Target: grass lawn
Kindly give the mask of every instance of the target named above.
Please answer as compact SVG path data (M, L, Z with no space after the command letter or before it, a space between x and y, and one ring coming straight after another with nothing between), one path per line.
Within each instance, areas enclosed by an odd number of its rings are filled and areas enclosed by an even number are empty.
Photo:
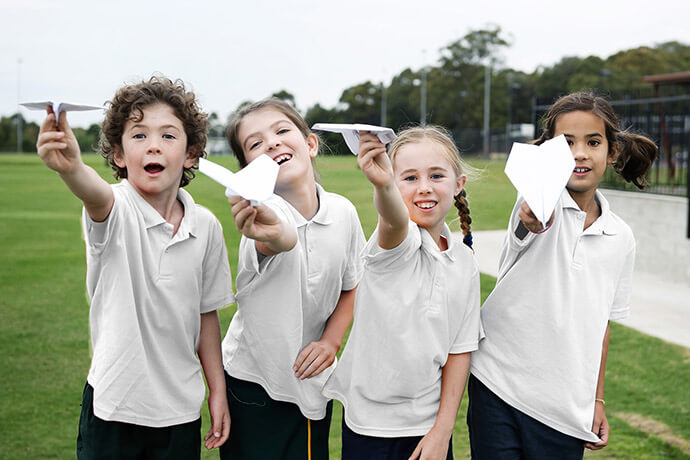
M85 290L85 258L80 226L81 204L65 187L55 173L47 169L35 155L5 155L0 155L0 312L0 459L74 458L77 425L81 395L89 365L88 305ZM607 409L613 432L609 447L591 456L603 459L690 459L690 424L688 383L690 379L690 351L615 324L612 328L606 389ZM503 228L516 194L503 175L501 163L470 162L483 170L482 178L467 185L474 230ZM366 235L370 234L377 221L371 197L372 189L357 169L354 157L321 157L317 165L327 189L345 195L356 204ZM235 274L239 238L221 188L205 177L199 177L187 187L197 201L212 210L223 224L232 268ZM466 404L463 400L454 437L455 458L469 458L465 419ZM341 411L339 405L334 412L331 434L331 456L338 459ZM85 155L86 161L112 182L111 173L99 156ZM492 277L482 276L482 295L487 296L496 281ZM221 323L225 331L234 311L233 305L221 312ZM235 161L228 157L215 158L219 162L234 167ZM217 452L204 452L203 458L217 458ZM204 407L204 428L208 427L208 415ZM449 221L453 229L459 228L451 215Z

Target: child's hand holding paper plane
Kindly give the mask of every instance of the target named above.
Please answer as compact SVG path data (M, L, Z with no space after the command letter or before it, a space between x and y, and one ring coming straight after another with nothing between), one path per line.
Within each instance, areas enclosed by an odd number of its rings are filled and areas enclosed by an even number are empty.
M317 123L311 129L338 133L342 134L348 147L353 154L357 156L359 149L359 131L367 131L376 135L383 144L387 144L397 137L392 129L390 128L364 124L343 124Z
M514 143L506 164L505 173L511 181L519 193L525 200L538 220L546 227L560 196L575 168L575 162L569 146L564 136L560 135L539 145Z
M79 111L102 110L102 106L81 105L64 102L43 101L45 102L29 102L19 104L31 110L45 110L47 106L51 106L56 118L56 125L61 111L67 112L68 111Z
M199 171L203 173L226 188L226 196L239 196L250 201L251 206L257 206L270 197L273 193L279 169L279 165L266 155L261 155L235 174L218 164L203 158L199 158Z

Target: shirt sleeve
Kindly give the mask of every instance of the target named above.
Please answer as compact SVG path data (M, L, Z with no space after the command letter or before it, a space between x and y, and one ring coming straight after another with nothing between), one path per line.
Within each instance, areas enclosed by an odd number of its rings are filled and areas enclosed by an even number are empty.
M473 273L467 283L468 288L465 300L460 306L464 310L457 333L449 351L450 354L456 354L470 352L478 349L478 344L480 340L484 338L484 331L481 323L480 314L480 279L478 269L475 262Z
M229 265L227 250L224 239L221 225L215 217L212 217L210 224L209 235L209 240L203 264L203 284L202 297L200 307L200 313L205 313L219 309L235 302L235 298L232 289L232 277Z
M421 232L419 228L414 222L410 220L407 234L404 240L396 247L389 249L383 249L378 244L378 227L373 232L363 251L366 268L373 271L386 272L396 269L396 265L406 263L415 256L416 252L422 246Z
M354 289L358 284L361 278L363 270L362 251L366 242L362 228L356 210L352 204L348 202L350 213L350 237L348 253L348 262L343 276L342 285L342 290L348 291Z
M82 225L85 242L87 248L92 255L97 255L101 253L106 246L111 236L115 231L121 219L120 216L122 206L121 202L123 198L117 188L113 187L114 200L112 208L109 214L103 222L94 222L83 207L82 210Z
M626 255L625 260L622 266L622 271L617 284L615 293L609 316L609 320L620 320L629 316L630 310L630 294L632 287L632 279L635 256L635 243L633 238L630 251Z

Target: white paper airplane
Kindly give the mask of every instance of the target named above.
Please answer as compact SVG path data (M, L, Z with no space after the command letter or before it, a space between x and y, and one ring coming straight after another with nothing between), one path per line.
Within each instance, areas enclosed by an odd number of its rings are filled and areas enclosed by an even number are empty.
M391 128L377 126L364 124L342 124L320 123L315 123L311 129L338 133L342 134L348 147L354 155L358 155L359 145L359 131L367 131L376 135L384 145L392 141L397 137Z
M273 193L279 169L279 165L267 155L261 155L238 172L234 173L218 164L203 158L199 158L199 171L203 173L226 188L225 196L240 196L250 201L251 206L257 206L270 197Z
M553 212L562 192L572 174L575 167L575 162L570 148L564 136L560 135L539 145L514 143L510 152L505 168L505 173L513 184L519 193L525 200L537 218L545 227Z
M60 111L79 111L102 110L105 108L101 106L82 105L64 102L43 101L45 102L29 102L19 104L31 110L45 110L47 106L52 106L56 119L56 124L59 119Z

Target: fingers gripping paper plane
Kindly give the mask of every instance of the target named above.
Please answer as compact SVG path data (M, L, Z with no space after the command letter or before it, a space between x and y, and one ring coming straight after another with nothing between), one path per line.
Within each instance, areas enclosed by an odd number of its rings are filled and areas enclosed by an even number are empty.
M19 104L31 110L45 110L47 106L51 106L56 118L56 125L59 118L60 112L75 111L103 110L102 106L79 105L77 104L62 102L45 101L43 102L29 102Z
M390 128L383 127L364 124L343 124L315 123L311 129L338 133L342 134L349 149L354 155L358 155L359 143L359 131L367 131L376 135L383 144L387 144L396 138L394 131Z
M539 145L514 143L510 152L505 168L505 173L513 184L520 195L522 195L536 217L545 227L575 167L575 162L569 146L564 136L560 135Z
M270 197L273 193L279 169L279 165L267 155L261 155L251 162L244 168L235 174L218 164L203 158L199 158L199 171L220 184L226 187L226 196L240 196L250 201L251 206L257 206Z

